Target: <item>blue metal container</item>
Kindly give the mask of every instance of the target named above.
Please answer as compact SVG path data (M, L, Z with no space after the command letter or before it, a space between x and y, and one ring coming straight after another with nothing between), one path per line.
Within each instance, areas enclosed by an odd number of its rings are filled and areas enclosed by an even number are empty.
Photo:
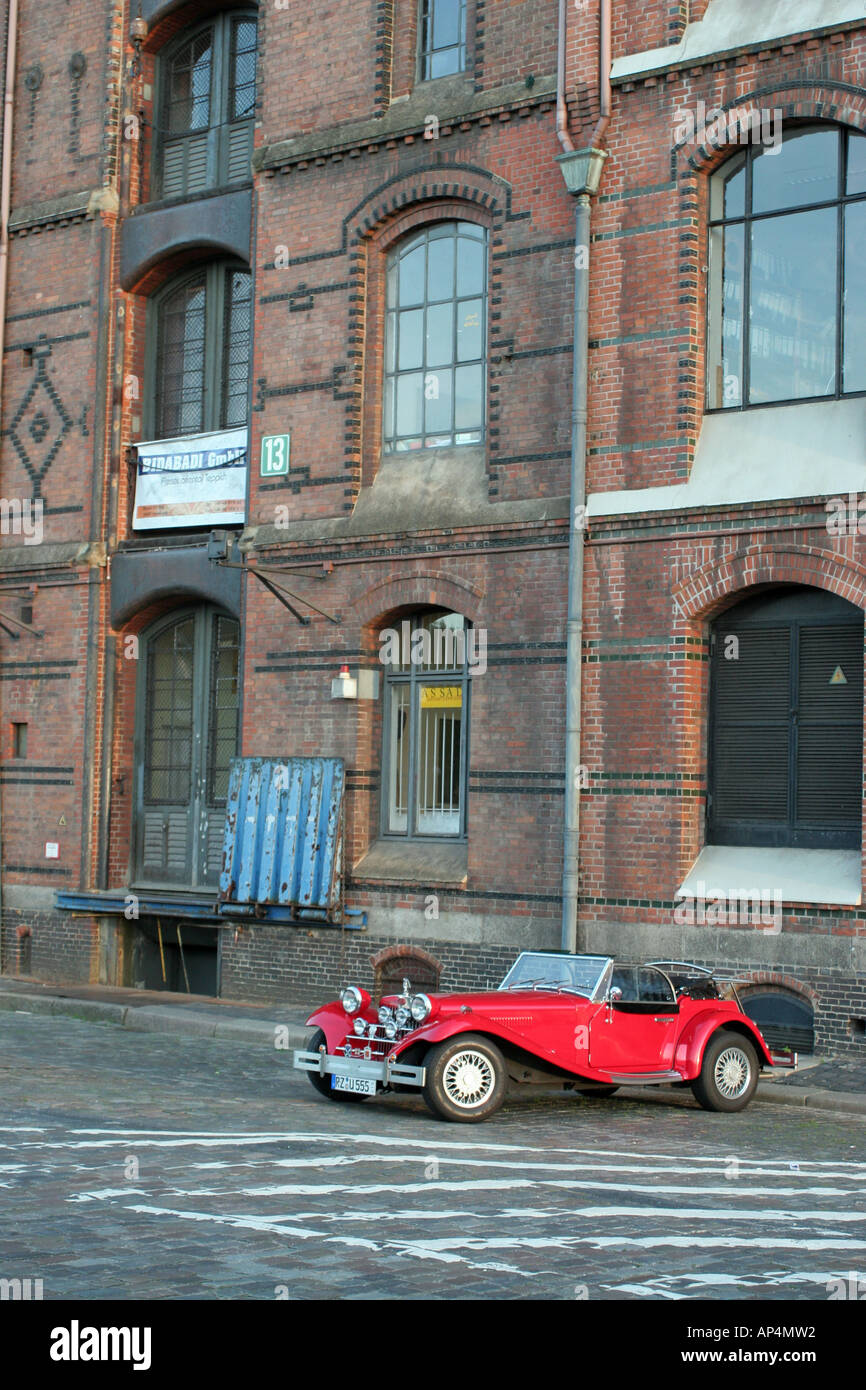
M299 756L287 760L243 758L233 760L230 773L218 910L225 917L254 917L277 921L314 920L341 924L343 913L342 848L345 773L342 759Z

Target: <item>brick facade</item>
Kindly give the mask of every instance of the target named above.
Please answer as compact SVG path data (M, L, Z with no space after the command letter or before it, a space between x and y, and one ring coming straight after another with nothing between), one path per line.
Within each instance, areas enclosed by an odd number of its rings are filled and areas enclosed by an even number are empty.
M369 915L366 933L268 926L211 928L223 995L251 999L340 984L348 973L370 988L375 955L398 944L421 945L442 965L443 988L495 982L519 948L560 943L564 722L574 275L574 205L555 162L556 0L468 4L466 73L419 84L417 0L352 0L315 10L271 1L261 7L249 256L254 295L246 565L277 570L312 620L303 626L252 575L243 576L240 748L244 756L334 755L346 760L346 902ZM62 52L56 0L21 3L0 464L3 497L45 501L43 544L0 536L0 618L32 604L32 632L0 633L3 968L63 979L134 979L124 919L68 914L52 907L54 889L123 894L131 885L141 644L151 623L197 594L143 591L140 609L111 628L112 568L124 557L159 551L169 572L173 546L202 547L208 532L132 533L130 446L143 437L153 296L180 271L229 252L218 190L168 206L154 204L161 52L179 34L224 6L148 2L142 53L127 40L133 11L120 0L89 0ZM581 946L718 960L798 992L815 1004L819 1045L860 1048L848 1022L866 1014L861 971L866 909L786 903L782 936L684 934L671 927L676 890L705 842L709 623L757 586L792 583L821 587L866 609L859 537L829 538L819 488L812 497L697 509L626 511L592 517L586 537L581 838ZM628 57L679 43L702 21L708 4L613 2L614 95L600 195L593 200L590 293L588 491L596 495L685 483L691 475L703 421L707 178L730 151L676 142L677 110L731 105L866 129L866 28L856 23L737 45L680 62L672 48L647 70L628 71ZM465 882L427 876L410 855L404 873L366 873L362 861L379 836L383 745L382 700L332 701L330 685L341 665L377 671L379 630L431 605L457 611L488 636L488 671L471 679ZM488 340L485 442L406 456L403 476L382 453L386 258L404 236L443 219L474 222L488 234ZM567 5L566 92L573 143L585 144L598 116L598 7ZM260 439L291 434L289 477L259 476ZM120 278L132 226L145 229L152 250ZM27 759L12 758L11 723L28 721ZM159 219L186 217L184 237L160 243Z

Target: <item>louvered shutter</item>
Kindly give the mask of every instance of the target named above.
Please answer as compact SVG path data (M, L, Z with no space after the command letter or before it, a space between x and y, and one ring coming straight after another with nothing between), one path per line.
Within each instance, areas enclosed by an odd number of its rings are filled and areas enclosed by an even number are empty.
M205 131L165 142L163 150L161 196L165 198L192 195L206 190L213 182L210 165L211 132Z
M859 625L803 628L800 633L797 753L796 817L799 824L849 826L859 829L861 814L863 677L863 635Z
M230 184L251 180L251 163L253 148L253 122L243 121L228 125L226 133L226 151L224 171L224 182Z
M788 815L789 678L791 638L790 628L738 630L731 627L717 632L713 664L713 736L712 819L721 830L738 822L785 823Z
M190 815L188 807L174 810L160 808L146 810L144 814L143 839L143 851L141 857L141 877L144 881L176 885L184 885L190 883L192 854Z

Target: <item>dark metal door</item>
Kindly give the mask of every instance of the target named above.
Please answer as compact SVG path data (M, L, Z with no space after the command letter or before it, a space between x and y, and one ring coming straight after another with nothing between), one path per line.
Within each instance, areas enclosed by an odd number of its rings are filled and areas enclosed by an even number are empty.
M200 888L218 887L230 761L237 752L239 624L232 618L204 606L163 620L145 637L136 747L136 791L133 877L137 884Z

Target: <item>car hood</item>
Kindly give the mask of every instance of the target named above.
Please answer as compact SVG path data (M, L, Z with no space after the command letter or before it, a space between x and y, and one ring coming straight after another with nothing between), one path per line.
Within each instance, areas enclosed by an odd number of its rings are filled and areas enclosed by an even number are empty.
M591 1001L574 993L529 989L446 994L427 993L434 1009L430 1021L473 1015L506 1024L511 1022L524 1024L534 1017L564 1009L573 1014L575 1006L586 1005ZM384 996L380 1004L396 1008L402 1001L400 996Z

